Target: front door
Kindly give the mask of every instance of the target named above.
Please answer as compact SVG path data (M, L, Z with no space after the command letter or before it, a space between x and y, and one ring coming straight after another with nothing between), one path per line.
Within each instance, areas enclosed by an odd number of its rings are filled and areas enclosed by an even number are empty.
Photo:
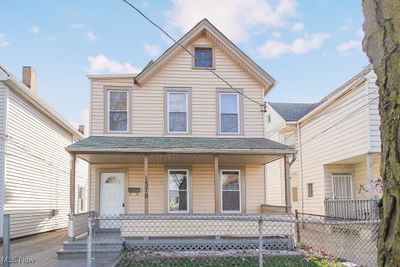
M124 187L125 173L110 172L108 173L100 173L100 216L109 215L119 215L124 213Z

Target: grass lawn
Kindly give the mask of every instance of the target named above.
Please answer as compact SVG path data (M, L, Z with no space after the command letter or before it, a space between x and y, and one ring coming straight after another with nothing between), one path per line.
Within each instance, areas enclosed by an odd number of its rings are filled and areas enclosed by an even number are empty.
M258 258L254 257L234 257L202 258L155 258L151 259L147 258L130 258L126 257L121 259L121 262L116 266L159 266L163 267L176 266L199 267L209 267L213 266L218 267L258 267ZM308 259L295 257L266 257L264 260L264 266L280 266L317 267L344 266L339 263L334 263L312 258Z

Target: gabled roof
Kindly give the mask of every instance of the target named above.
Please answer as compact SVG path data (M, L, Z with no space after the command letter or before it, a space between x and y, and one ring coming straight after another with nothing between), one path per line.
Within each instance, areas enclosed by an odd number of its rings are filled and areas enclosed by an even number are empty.
M27 101L33 105L36 109L40 111L48 117L59 125L68 132L78 139L83 139L83 135L76 130L73 126L51 107L38 96L29 88L12 74L2 66L0 64L0 81L5 83Z
M300 119L317 106L318 106L318 103L287 103L269 102L268 104L286 121L297 121Z
M366 76L369 72L373 70L372 64L370 64L361 71L348 80L338 88L334 90L323 98L317 103L285 103L267 102L284 120L288 121L292 121L296 122L303 119L312 113L324 107L351 89L353 85L357 83Z
M264 70L252 60L234 44L213 25L206 19L203 19L179 40L177 41L183 46L188 46L195 38L204 33L226 51L230 55L253 77L265 87L265 93L271 89L275 83L275 80ZM153 62L151 62L135 77L135 81L139 86L145 82L167 62L183 49L178 44L174 44L168 49L157 59Z

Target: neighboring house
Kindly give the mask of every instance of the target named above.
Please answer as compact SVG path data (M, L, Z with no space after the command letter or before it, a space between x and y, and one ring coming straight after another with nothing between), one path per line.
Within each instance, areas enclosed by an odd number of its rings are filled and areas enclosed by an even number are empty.
M238 213L253 214L260 213L262 205L266 203L265 178L265 164L284 157L288 160L295 151L289 147L264 138L264 118L263 107L247 99L241 93L261 103L275 82L271 77L206 20L201 21L178 41L195 54L198 60L194 59L178 45L174 45L138 74L104 75L90 75L90 137L71 145L66 149L74 156L90 162L90 209L98 215L143 214L167 214L171 213L204 214ZM233 90L203 66L208 66L225 79L240 92Z
M29 67L24 67L23 74L23 83L0 65L0 218L0 229L2 229L3 214L10 214L11 220L11 237L19 237L67 227L70 208L69 204L71 156L65 151L65 147L83 138L82 134L78 133L75 129L42 100L38 97L35 91L35 71ZM86 202L88 174L88 164L80 160L77 169L76 191L81 193L75 195L77 205L75 209L78 213L87 210ZM0 238L4 232L0 230Z
M381 180L379 175L381 147L379 130L380 120L378 110L378 89L375 83L376 77L371 66L368 66L344 84L317 103L268 103L268 111L266 117L266 137L293 147L298 151L296 162L291 166L291 184L293 207L302 212L354 218L376 217L376 204L381 195ZM266 169L267 177L267 203L279 205L284 189L283 166L281 162L277 161L267 165Z

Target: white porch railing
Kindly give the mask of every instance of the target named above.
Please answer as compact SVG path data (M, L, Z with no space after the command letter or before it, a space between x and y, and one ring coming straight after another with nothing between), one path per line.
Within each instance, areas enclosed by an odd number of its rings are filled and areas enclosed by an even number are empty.
M366 220L375 220L379 219L379 213L378 204L379 200L373 199L367 200L325 200L325 215L333 217L343 218L347 219Z

